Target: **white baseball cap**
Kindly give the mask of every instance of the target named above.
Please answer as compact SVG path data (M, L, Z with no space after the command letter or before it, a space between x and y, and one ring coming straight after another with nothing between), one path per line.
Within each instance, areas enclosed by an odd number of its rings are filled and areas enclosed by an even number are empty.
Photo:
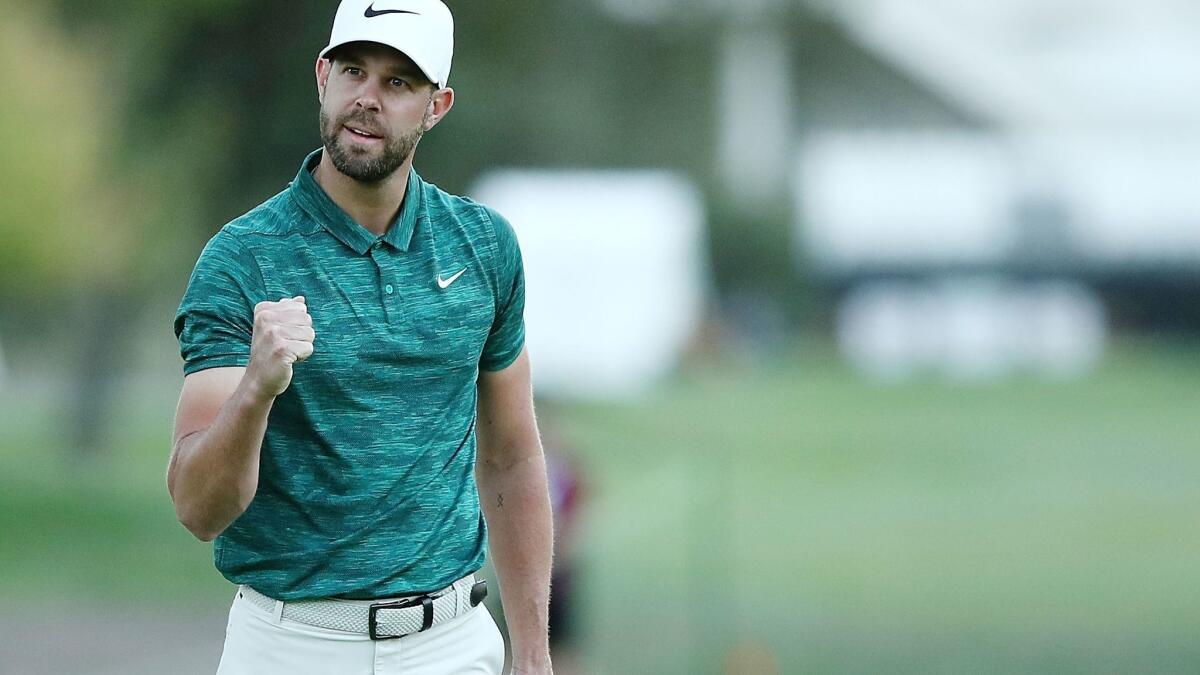
M330 41L320 54L323 59L334 48L351 42L364 41L376 42L392 47L409 57L431 81L443 88L447 85L453 50L453 18L447 6L439 0L343 0L338 7L334 20Z

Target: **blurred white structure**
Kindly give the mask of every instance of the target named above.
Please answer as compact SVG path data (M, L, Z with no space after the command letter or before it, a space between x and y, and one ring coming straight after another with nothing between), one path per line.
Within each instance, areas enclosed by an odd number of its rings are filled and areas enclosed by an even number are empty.
M991 0L809 0L839 22L859 43L937 92L1002 129L1106 132L1143 127L1167 135L1189 129L1193 137L1200 125L1200 6L1192 0Z
M676 364L699 325L709 281L705 249L703 200L698 190L680 175L658 171L533 171L505 170L485 175L469 194L506 215L517 232L525 262L527 294L526 317L528 341L539 393L560 396L620 398L641 392Z
M1200 176L1200 135L1162 136L1131 133L1106 138L1102 141L1069 134L1035 140L1048 175L1052 176L1058 198L1072 219L1071 238L1082 260L1098 264L1118 263L1131 264L1183 263L1193 265L1200 263L1200 202L1195 177Z
M916 222L909 254L914 262L946 250L951 229L955 238L975 237L976 246L1003 246L1016 235L1018 200L1031 196L1056 208L1067 223L1067 248L1049 253L1087 265L1200 263L1200 205L1192 177L1200 174L1200 4L1190 0L1067 0L1047 3L1041 0L811 0L864 48L985 126L968 142L959 131L915 133L893 130L886 134L830 131L811 134L801 148L792 186L812 230L804 235L820 245L831 236L850 238L865 234L864 228L897 232ZM971 249L960 262L978 261L979 250ZM819 261L837 265L849 262L843 256ZM827 248L814 251L817 256L846 252ZM853 233L842 234L841 226L853 221Z
M797 221L796 239L814 262L830 271L879 266L921 267L949 263L999 263L1012 247L1011 211L1015 194L1008 157L997 140L980 134L945 132L918 134L859 133L821 133L805 143L799 156L795 190L803 218Z
M920 267L932 264L992 264L1019 261L1024 233L1016 216L1022 200L1034 196L1053 201L1065 216L1063 249L1040 251L1043 255L1091 265L1119 263L1200 262L1200 200L1194 197L1193 177L1200 175L1200 140L1175 139L1113 138L1100 145L1083 136L1069 134L1055 138L1031 137L1023 147L992 134L944 131L940 132L830 132L814 134L802 144L798 154L793 191L798 200L795 240L804 254L827 271L842 272L878 266Z
M1058 378L1074 377L1092 368L1102 355L1106 341L1105 315L1100 301L1083 286L1065 282L1017 283L989 277L928 282L884 282L864 285L852 291L840 308L837 323L838 344L848 361L863 374L882 380L901 380L934 373L956 382L992 381L1019 371Z

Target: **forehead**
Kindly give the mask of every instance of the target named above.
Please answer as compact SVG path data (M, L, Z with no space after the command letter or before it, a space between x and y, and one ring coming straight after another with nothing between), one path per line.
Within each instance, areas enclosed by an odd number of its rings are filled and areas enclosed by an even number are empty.
M389 46L374 42L360 41L345 44L336 48L327 56L331 61L350 62L365 65L369 65L386 70L419 75L424 78L422 71L407 55Z

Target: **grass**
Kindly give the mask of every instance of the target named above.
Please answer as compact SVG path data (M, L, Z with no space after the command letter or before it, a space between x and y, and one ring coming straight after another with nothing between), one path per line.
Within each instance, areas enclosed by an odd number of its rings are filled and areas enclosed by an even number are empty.
M1190 477L1200 473L1200 443L1189 419L1200 406L1199 366L1192 352L1121 350L1102 371L1082 382L1052 383L1029 380L988 387L958 388L932 382L880 387L858 381L821 357L807 357L752 375L737 367L698 371L638 405L572 408L562 421L589 455L599 486L587 548L592 659L597 672L714 672L738 646L771 653L783 672L1189 672L1200 668L1200 649L1189 636L1200 623L1200 575L1191 563L1200 558L1200 497Z
M0 606L9 607L101 601L121 605L167 607L185 603L199 611L218 611L228 603L231 588L212 567L211 546L196 541L176 522L164 482L173 402L158 396L134 401L123 401L110 452L104 457L81 457L68 452L54 433L56 411L31 401L5 397L3 406L20 424L0 427Z
M1200 567L1199 444L1193 417L1200 406L1200 361L1190 349L1135 345L1118 348L1102 369L1082 381L1054 382L1025 379L994 386L956 387L933 381L877 386L852 377L821 347L761 368L729 364L690 368L643 400L625 404L575 404L546 407L547 420L573 444L591 485L580 548L582 651L591 673L657 673L762 672L876 672L1194 672L1200 669ZM36 408L6 400L27 424L0 428L0 597L6 607L41 598L48 587L63 599L98 598L154 606L167 597L218 611L228 602L228 587L212 568L210 551L175 524L162 481L172 401L152 396L126 408L111 460L79 464L48 448Z

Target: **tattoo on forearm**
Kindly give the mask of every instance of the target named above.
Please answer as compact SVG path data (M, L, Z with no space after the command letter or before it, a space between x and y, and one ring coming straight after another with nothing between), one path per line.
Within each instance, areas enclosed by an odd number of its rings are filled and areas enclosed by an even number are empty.
M502 508L504 504L504 497L502 493L498 493L497 498L497 506L498 508Z

